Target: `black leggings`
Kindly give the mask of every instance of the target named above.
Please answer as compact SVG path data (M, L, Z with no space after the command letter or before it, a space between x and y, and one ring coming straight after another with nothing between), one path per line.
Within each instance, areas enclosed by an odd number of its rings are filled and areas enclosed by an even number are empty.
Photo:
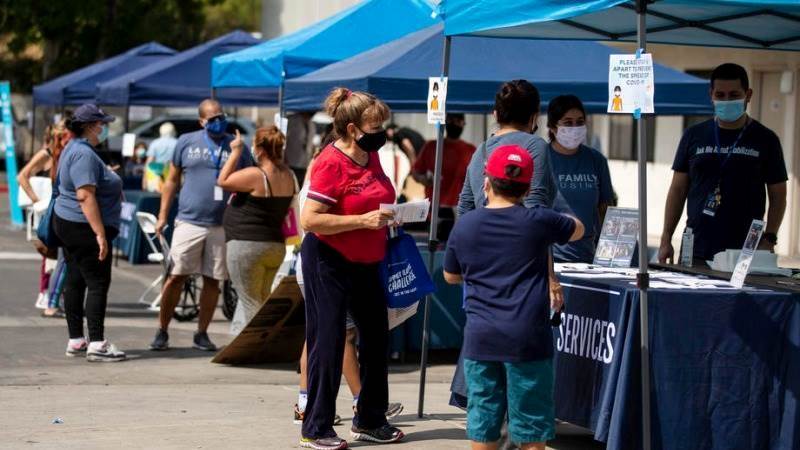
M385 295L380 280L377 264L360 264L349 262L334 249L320 241L312 232L305 236L301 249L304 281L306 318L306 334L308 354L308 400L301 434L308 438L322 438L336 436L333 426L336 398L341 381L345 335L345 319L348 309L356 324L359 335L359 359L362 388L359 397L354 425L369 429L381 427L387 423L385 415L388 401L388 362L387 358L389 334Z
M63 288L64 308L68 326L69 337L73 339L84 337L83 320L85 315L91 343L104 340L104 323L107 301L107 296L111 280L111 241L117 236L117 229L109 227L105 228L108 253L103 261L98 261L99 249L94 232L89 224L65 220L55 215L54 231L62 242L67 266L67 273Z

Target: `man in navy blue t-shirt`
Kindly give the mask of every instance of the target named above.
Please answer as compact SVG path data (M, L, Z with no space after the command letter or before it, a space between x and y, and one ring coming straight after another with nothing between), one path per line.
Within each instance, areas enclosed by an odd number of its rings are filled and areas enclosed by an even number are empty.
M486 207L467 212L456 224L449 239L444 264L444 276L448 283L465 285L467 318L463 351L468 403L468 437L476 443L497 442L507 411L509 419L509 433L514 443L541 444L555 436L553 397L552 334L550 323L550 309L560 309L561 304L551 304L548 287L548 247L554 243L562 244L582 238L585 228L579 220L544 207L525 208L521 203L529 189L533 171L533 160L526 150L516 145L507 145L496 149L488 159L483 190L488 200ZM561 299L553 299L552 303L560 303Z
M710 93L714 104L715 118L689 128L681 139L672 168L674 172L666 204L665 219L658 259L661 263L674 259L674 251L671 241L686 202L687 206L687 226L692 228L694 236L694 257L710 261L716 253L730 249L741 249L753 219L762 220L767 211L767 223L759 248L773 251L786 206L787 174L780 142L775 133L747 115L746 109L752 95L746 70L739 65L727 63L718 67L712 72ZM767 196L769 201L768 211L765 204Z

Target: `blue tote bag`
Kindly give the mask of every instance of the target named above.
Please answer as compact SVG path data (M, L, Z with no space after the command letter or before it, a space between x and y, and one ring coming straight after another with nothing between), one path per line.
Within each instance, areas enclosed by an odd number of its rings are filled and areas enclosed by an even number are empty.
M404 308L409 306L431 293L435 292L435 286L429 274L414 240L411 236L399 230L398 235L388 240L386 256L380 266L380 272L389 308Z
M36 231L37 237L47 249L55 249L61 246L61 241L57 236L53 228L55 219L54 209L57 197L59 196L59 189L60 177L57 166L56 171L56 178L53 185L51 198L46 212L41 218ZM67 147L66 146L60 158L61 160L65 156Z

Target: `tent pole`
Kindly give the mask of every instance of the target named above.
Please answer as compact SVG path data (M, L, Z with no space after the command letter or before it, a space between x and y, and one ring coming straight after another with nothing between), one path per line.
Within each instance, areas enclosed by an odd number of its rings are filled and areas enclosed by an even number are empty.
M432 197L432 204L428 252L429 250L428 270L433 275L436 250L438 246L437 235L440 201L441 175L443 158L444 126L436 124L437 136ZM429 340L430 303L433 299L432 293L422 300L424 312L421 349L420 378L418 410L418 418L423 418L424 400ZM449 73L451 40L450 36L445 36L443 53L442 72L442 77L447 77Z
M31 128L30 132L31 136L30 151L31 158L33 157L35 149L36 124L36 103L33 99L32 106L32 113Z
M125 107L124 114L124 130L126 134L129 130L129 125L130 125L129 121L130 111L130 106L127 102Z
M649 282L648 265L647 202L647 132L644 117L640 117L637 121L638 137L637 151L638 161L638 177L639 234L639 270L636 281L640 291L640 342L641 364L642 412L642 428L643 450L650 450L651 446L650 359L648 313L648 292ZM637 0L637 44L643 53L646 49L646 26L647 0Z

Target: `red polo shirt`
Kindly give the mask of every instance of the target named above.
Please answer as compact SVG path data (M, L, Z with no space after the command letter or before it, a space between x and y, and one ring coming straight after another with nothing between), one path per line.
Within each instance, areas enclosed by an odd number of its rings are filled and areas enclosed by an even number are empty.
M395 192L390 180L383 172L377 153L371 153L366 167L360 165L330 143L320 154L314 162L310 178L308 198L330 206L328 213L340 215L358 215L367 213L378 209L381 203L393 204L395 200ZM378 263L385 257L387 230L383 228L379 230L360 229L331 235L322 235L316 233L319 239L336 250L351 262L362 263Z

